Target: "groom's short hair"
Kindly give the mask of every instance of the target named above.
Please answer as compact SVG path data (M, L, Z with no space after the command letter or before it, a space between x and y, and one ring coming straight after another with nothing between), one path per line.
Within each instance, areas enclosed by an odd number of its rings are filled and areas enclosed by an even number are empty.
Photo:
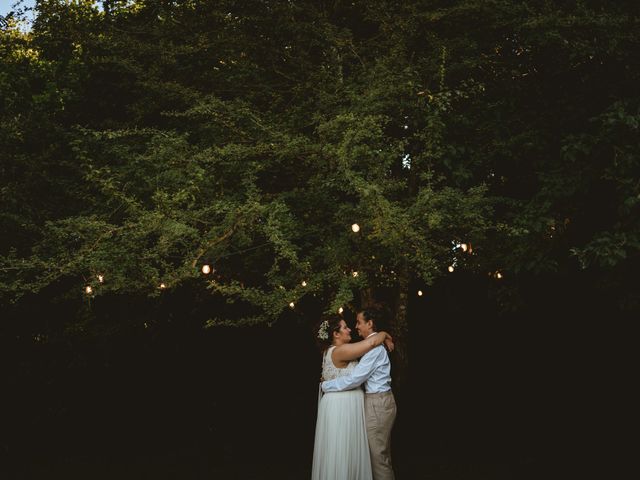
M390 332L389 328L389 317L386 308L378 304L373 304L375 305L370 305L360 310L364 317L365 321L373 321L373 331L383 331Z

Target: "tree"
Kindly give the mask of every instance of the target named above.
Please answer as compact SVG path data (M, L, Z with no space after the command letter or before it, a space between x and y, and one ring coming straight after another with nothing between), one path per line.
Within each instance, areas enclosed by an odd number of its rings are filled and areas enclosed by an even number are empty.
M73 190L78 196L72 211L37 223L41 233L25 252L11 252L4 258L5 298L13 298L67 278L76 278L75 292L91 286L91 294L134 292L156 295L181 283L198 279L203 262L212 261L215 271L208 288L236 304L209 324L273 322L287 309L315 295L329 312L354 302L354 292L384 286L397 287L397 312L405 310L409 278L417 277L432 283L454 260L453 241L479 241L488 227L490 210L481 185L464 188L448 184L438 165L444 155L445 116L458 99L474 95L479 87L470 84L448 91L443 84L426 96L419 74L396 44L390 50L364 47L374 32L363 30L361 39L354 32L372 20L354 17L355 11L260 2L235 10L220 3L209 9L188 2L178 5L148 2L98 12L87 3L42 2L33 31L33 42L68 78L70 68L83 71L75 90L82 93L68 121L59 122L65 137L58 143L81 174ZM395 316L399 345L406 336L406 316ZM149 91L162 95L158 102L150 102ZM205 57L215 51L214 61ZM404 364L407 351L400 350Z
M638 260L637 181L638 72L631 61L637 48L637 8L633 4L605 5L600 2L477 2L363 2L181 1L104 2L101 10L88 1L41 0L32 31L25 35L10 27L3 28L3 67L2 88L13 98L2 117L8 167L3 167L3 224L11 234L2 244L0 295L9 302L53 285L76 296L133 294L157 297L181 285L206 288L229 304L210 318L209 325L272 323L292 308L302 314L317 307L330 313L391 290L397 343L407 345L407 298L413 281L429 285L452 268L541 282L549 275L602 268L626 309L638 304L622 273ZM522 287L515 280L497 288L502 311L521 308ZM400 377L408 364L407 351L397 351ZM202 274L203 264L213 265L213 274Z

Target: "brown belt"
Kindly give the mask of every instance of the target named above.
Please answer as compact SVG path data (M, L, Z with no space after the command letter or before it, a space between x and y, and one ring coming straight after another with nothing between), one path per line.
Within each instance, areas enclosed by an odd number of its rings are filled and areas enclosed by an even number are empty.
M386 396L393 393L392 392L391 390L387 390L389 391L381 392L369 393L365 393L366 395L373 396Z

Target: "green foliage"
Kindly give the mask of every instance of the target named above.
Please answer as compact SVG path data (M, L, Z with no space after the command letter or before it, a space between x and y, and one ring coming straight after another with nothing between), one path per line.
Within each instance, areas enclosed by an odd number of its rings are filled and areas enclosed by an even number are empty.
M182 285L198 285L201 264L209 261L216 271L205 279L210 290L236 306L240 316L213 315L209 325L272 322L293 305L315 294L328 312L350 303L356 290L405 285L403 274L431 285L450 265L482 273L500 271L540 275L573 269L576 257L583 268L615 268L638 257L638 69L632 61L638 46L637 11L632 5L607 6L594 2L477 2L357 2L220 2L105 1L99 10L92 1L39 0L36 20L28 34L8 24L1 31L0 63L2 171L0 225L6 234L0 243L0 297L9 302L62 281L80 298L86 285L92 285L94 295L130 293L155 296ZM474 246L471 254L454 247L463 241Z

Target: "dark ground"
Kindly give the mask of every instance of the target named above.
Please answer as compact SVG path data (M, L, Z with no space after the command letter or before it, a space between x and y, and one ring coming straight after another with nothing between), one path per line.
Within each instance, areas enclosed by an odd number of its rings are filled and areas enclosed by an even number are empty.
M242 479L304 479L310 477L320 358L304 318L294 315L270 327L200 329L201 321L186 316L140 328L79 340L38 343L3 325L3 423L0 436L1 478L6 479ZM596 312L600 305L562 288L562 282L546 285L547 298L534 302L526 313L498 315L475 279L454 284L441 283L410 304L410 381L404 390L396 392L399 411L393 435L394 464L398 480L419 479L447 480L581 478L577 472L595 470L595 458L589 455L591 440L607 428L598 415L603 390L617 381L602 361L604 352L613 352L608 335L594 331L583 315ZM56 307L35 304L21 311L25 322L37 322L38 317L65 313ZM137 314L124 306L120 312L124 316ZM607 417L615 424L616 410Z

